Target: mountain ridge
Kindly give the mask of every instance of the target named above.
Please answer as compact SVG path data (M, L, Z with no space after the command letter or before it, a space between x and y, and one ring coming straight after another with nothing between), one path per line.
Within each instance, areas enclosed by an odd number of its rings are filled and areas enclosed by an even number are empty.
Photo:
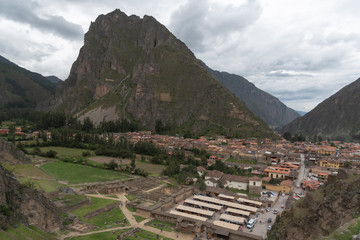
M283 126L288 123L300 116L296 111L288 107L284 104L277 98L266 92L258 88L252 83L243 77L235 74L213 70L204 63L203 64L212 76L217 80L224 85L237 96L240 100L244 102L249 109L257 116L267 123L270 126L274 128L278 128Z
M43 76L37 73L33 72L21 67L5 58L0 55L0 107L6 108L19 107L34 107L37 103L42 101L51 96L51 94L55 92L56 84L49 81Z
M344 140L360 140L360 105L358 104L360 101L360 96L358 93L360 90L360 78L344 87L334 94L319 104L312 110L302 117L295 120L282 128L282 132L290 132L294 134L302 134L311 137L316 135L325 138Z

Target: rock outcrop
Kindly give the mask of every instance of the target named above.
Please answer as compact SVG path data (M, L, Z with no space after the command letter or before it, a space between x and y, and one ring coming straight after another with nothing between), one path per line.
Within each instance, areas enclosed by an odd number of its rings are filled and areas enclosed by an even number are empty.
M0 228L5 229L11 225L20 223L28 226L31 225L35 226L40 229L47 232L57 232L60 230L61 222L57 209L53 203L36 190L31 187L19 183L14 176L14 175L9 172L0 164ZM2 160L0 157L0 163Z
M10 142L0 139L0 158L4 161L15 164L25 163L30 161L31 160L27 157L26 156L24 152L18 149Z
M189 131L195 134L209 134L213 133L231 136L241 136L274 137L273 133L262 120L258 118L232 93L212 77L188 48L153 17L146 16L142 18L135 16L128 16L118 9L106 15L100 15L91 25L77 59L72 66L69 77L65 82L60 83L55 96L50 100L39 105L39 109L47 110L52 109L63 110L69 114L76 114L81 120L88 116L96 125L101 121L105 121L124 118L130 121L136 122L150 130L155 130L156 120L161 120L163 125L167 126L175 133L182 133Z
M346 171L340 169L338 176L329 176L328 182L317 191L308 193L304 199L297 202L293 205L290 211L284 212L280 219L274 224L273 229L269 232L268 239L291 240L316 239L322 236L326 236L353 218L360 215L360 175L349 176Z

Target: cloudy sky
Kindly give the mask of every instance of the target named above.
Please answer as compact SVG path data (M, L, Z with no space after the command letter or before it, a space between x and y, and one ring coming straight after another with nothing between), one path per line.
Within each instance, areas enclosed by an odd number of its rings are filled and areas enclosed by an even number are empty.
M195 55L215 70L225 71L243 76L260 88L277 97L294 110L309 111L319 103L346 85L360 77L360 29L357 25L360 21L360 1L353 0L236 0L77 0L0 0L0 55L21 66L44 75L56 75L62 79L66 79L83 43L83 35L88 29L91 21L95 20L98 15L105 14L118 8L129 15L152 15L180 39L185 42Z

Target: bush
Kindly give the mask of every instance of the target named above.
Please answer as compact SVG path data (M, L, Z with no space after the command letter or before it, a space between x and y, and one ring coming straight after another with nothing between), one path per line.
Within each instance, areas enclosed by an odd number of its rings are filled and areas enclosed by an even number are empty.
M45 156L49 158L55 158L57 154L57 152L53 150L48 150L50 151L46 152Z
M88 151L86 151L82 153L82 156L86 157L91 155L92 154Z

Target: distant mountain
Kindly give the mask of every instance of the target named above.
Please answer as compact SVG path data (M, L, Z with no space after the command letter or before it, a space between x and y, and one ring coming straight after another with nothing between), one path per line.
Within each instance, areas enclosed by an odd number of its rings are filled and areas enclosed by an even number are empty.
M60 82L54 98L38 106L42 110L51 109L63 110L70 114L74 114L81 120L88 117L96 124L104 120L113 120L123 118L136 122L152 130L162 127L169 129L174 133L183 133L188 131L194 134L206 135L211 134L223 134L229 136L241 136L274 137L273 133L262 120L254 116L240 100L211 76L188 48L153 17L145 16L142 19L134 15L129 17L118 9L106 15L100 15L91 25L77 59L72 66L69 77L65 82Z
M61 81L62 81L62 80L55 76L47 76L46 78L51 82L57 84Z
M345 87L327 99L322 102L304 116L295 120L282 128L283 133L287 131L294 133L306 135L311 137L316 135L328 138L344 140L359 140L360 138L360 77L359 79Z
M270 126L274 128L282 127L284 125L301 116L297 112L283 104L280 100L264 91L257 88L254 84L250 82L246 79L238 75L232 74L225 72L221 72L213 70L208 67L204 64L206 68L213 77L225 86L235 94L240 100L244 102L249 109L257 116L263 120Z
M54 93L56 88L56 84L52 83L43 76L37 73L32 72L18 66L5 58L0 56L0 108L27 107L33 106L34 108L37 103L46 99L50 97Z
M308 112L300 111L295 111L298 113L302 116L303 116Z

